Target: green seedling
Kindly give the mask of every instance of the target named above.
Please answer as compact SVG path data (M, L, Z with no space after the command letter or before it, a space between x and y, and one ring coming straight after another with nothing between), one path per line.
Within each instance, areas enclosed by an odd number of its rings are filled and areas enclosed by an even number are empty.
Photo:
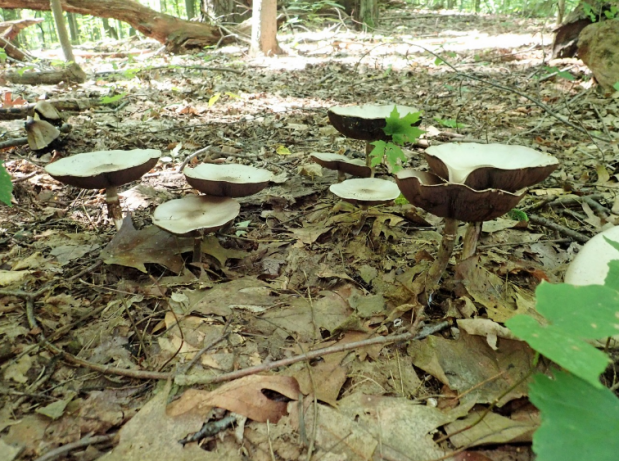
M516 221L525 222L529 221L529 219L528 215L524 212L518 209L512 209L508 214L509 218Z
M392 140L387 142L381 140L370 143L375 148L369 153L370 161L370 166L374 167L384 161L390 166L392 172L396 172L402 169L398 161L405 162L406 158L400 146L404 145L406 142L413 143L424 131L414 126L420 118L422 112L410 113L401 118L395 105L390 115L386 120L386 126L382 129L386 135L391 136Z
M106 105L115 103L119 101L124 98L127 94L128 93L124 92L119 94L111 96L103 96L99 98L100 103Z
M236 224L235 227L236 229L235 234L237 237L241 237L246 235L248 231L251 220L246 220L248 221L243 221Z
M467 125L458 122L454 119L442 119L438 117L434 117L434 120L438 122L442 125L449 128L463 128Z
M11 205L11 201L13 186L10 176L0 160L0 202L4 203L10 207Z
M562 78L569 81L575 81L575 78L570 72L566 71L562 71L558 68L556 67L544 66L544 69L548 76L554 74L558 76L556 77Z
M4 48L0 48L0 63L5 63L7 59L7 55L5 50Z

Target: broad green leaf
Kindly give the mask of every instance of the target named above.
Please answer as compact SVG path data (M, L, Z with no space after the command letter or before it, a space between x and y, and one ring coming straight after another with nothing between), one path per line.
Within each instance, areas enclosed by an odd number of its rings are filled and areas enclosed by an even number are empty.
M613 86L613 88L617 91L619 91L620 89L620 82L616 82Z
M533 448L537 456L536 460L619 460L618 445L619 422L618 417L619 409L618 398L607 388L596 388L574 376L565 372L555 371L553 379L541 374L536 374L530 386L529 399L540 410L542 422L540 427L535 433L533 439Z
M577 338L573 337L565 331L553 325L543 327L532 317L525 315L518 315L506 321L506 325L515 335L524 340L535 350L556 363L597 388L603 388L598 378L605 369L608 363L608 357L591 345Z
M276 153L280 155L290 155L291 153L291 151L289 149L282 145L279 145L276 150Z
M512 209L508 214L509 217L514 220L522 221L529 221L529 219L528 215L524 212L518 209Z
M386 148L386 160L390 167L391 167L392 173L396 173L398 171L403 168L398 164L398 159L405 163L406 158L401 148L394 144L388 142Z
M10 175L6 170L2 164L2 161L0 161L0 202L4 203L10 207L11 206L11 202L13 186Z
M240 99L240 96L234 93L230 92L225 92L225 96L226 95L233 99Z
M406 142L412 142L425 132L418 128L411 126L420 119L421 112L407 114L401 118L395 105L394 108L390 115L386 120L386 127L382 128L385 134L391 136L394 143L402 145Z
M385 141L381 140L369 143L374 146L373 150L368 154L371 160L369 166L374 167L378 165L382 162L385 152L387 145Z
M120 100L126 96L126 92L123 92L123 93L112 96L102 96L100 99L100 103L103 104L111 104L116 102Z
M609 271L606 277L605 282L605 287L606 287L617 292L619 288L619 260L613 260L608 263Z
M589 339L597 339L618 334L618 316L619 296L618 291L600 285L578 286L567 284L552 284L543 282L536 288L536 308L553 326L558 328L567 334L576 338Z

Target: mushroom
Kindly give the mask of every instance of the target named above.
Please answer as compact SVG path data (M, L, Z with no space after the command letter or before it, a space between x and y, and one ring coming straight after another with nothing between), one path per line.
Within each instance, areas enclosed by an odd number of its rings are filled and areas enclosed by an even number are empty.
M348 202L358 205L364 210L373 205L378 205L387 203L397 198L400 194L399 187L393 182L376 178L359 178L355 179L350 179L330 186L330 191L337 196Z
M221 228L236 218L240 211L240 203L228 197L220 197L204 195L189 195L182 198L169 201L157 207L153 215L153 224L171 233L180 235L189 234L194 235L193 262L197 263L201 261L202 256L201 245L203 238L203 233L214 232Z
M194 188L207 195L232 197L242 197L251 195L260 191L266 187L273 176L271 172L267 170L239 164L201 164L194 168L186 167L183 172L188 183Z
M354 176L366 178L370 177L372 172L371 168L367 166L363 160L359 159L351 159L343 155L328 153L315 153L311 153L311 159L323 167L332 170L336 170L338 173L338 181L341 182L345 180L345 174L349 174Z
M565 284L580 285L604 285L609 269L608 263L612 260L618 259L618 250L608 243L605 238L617 242L619 241L619 233L620 227L614 226L596 235L586 243L569 266L564 277Z
M328 117L331 123L339 132L348 137L355 139L366 141L367 166L370 166L370 159L368 155L373 149L371 142L382 140L389 141L392 139L391 135L386 135L383 129L387 126L386 120L394 109L395 105L383 105L366 104L359 106L343 106L333 107L328 110ZM410 113L420 112L416 108L405 106L396 105L396 108L400 116L403 117ZM417 125L422 121L418 121Z
M128 151L121 150L99 151L79 154L60 159L47 165L45 169L50 176L65 184L86 189L105 189L109 217L114 220L117 230L122 227L122 212L117 192L118 187L138 179L154 167L161 155L161 151L153 149L135 149Z
M548 154L523 146L513 145L466 143L448 143L441 145L429 147L425 152L425 157L432 171L441 178L452 183L462 183L476 190L495 189L512 192L537 184L547 178L559 165L557 158ZM469 223L465 235L461 260L474 255L481 228L481 221L476 220Z
M56 109L50 102L46 101L40 101L35 104L34 108L35 118L38 116L38 119L44 120L52 124L57 126L61 125L62 121L61 117L59 113Z
M25 123L25 127L27 134L27 138L29 146L32 151L39 151L46 148L59 138L60 132L54 125L44 120L38 120L31 117L28 117Z
M401 194L397 185L390 181L374 178L358 178L346 180L340 183L334 184L329 187L331 192L345 201L359 206L362 212L357 226L352 233L356 235L360 232L366 222L367 214L367 210L369 206L385 204L394 200Z
M527 187L543 180L559 165L554 157L525 147L494 144L489 145L453 143L429 148L425 156L434 173L424 172L408 169L396 173L397 184L403 194L411 203L445 219L442 241L438 254L426 277L425 290L425 302L429 299L447 266L454 247L459 220L469 222L460 259L471 257L475 252L482 222L499 217L514 208L525 195Z

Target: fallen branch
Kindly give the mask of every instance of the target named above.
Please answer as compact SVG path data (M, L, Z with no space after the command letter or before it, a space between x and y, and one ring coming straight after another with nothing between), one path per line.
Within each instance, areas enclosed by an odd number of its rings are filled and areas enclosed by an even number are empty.
M578 242L583 244L589 241L591 239L589 237L583 234L561 225L551 220L535 215L530 214L529 218L531 222L559 232L559 233L569 237Z

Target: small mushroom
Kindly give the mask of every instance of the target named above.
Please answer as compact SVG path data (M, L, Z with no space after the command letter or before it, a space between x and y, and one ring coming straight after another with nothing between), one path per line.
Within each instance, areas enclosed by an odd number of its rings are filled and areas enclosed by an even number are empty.
M62 119L59 113L56 109L50 102L46 101L40 101L35 104L34 108L34 112L39 119L47 121L53 125L60 126L62 123Z
M50 176L65 184L86 189L105 189L109 217L114 220L117 230L122 227L122 212L117 192L118 187L138 179L154 167L161 155L161 151L152 149L136 149L128 151L118 150L83 153L60 159L47 165L45 169Z
M367 141L375 141L382 140L387 141L391 140L391 136L386 135L383 130L386 125L386 120L394 109L394 105L381 105L367 104L359 106L343 106L333 107L328 110L328 117L332 125L342 134L350 138ZM416 109L411 107L395 105L401 118L410 113L420 112Z
M186 167L183 172L187 181L192 187L205 194L214 196L237 197L242 197L251 195L257 193L266 187L273 176L271 172L267 170L239 164L201 164L194 168Z
M197 263L201 261L202 256L201 245L203 238L203 234L216 231L235 219L240 211L240 203L228 197L220 197L204 195L189 195L180 199L172 200L158 206L155 210L153 216L153 224L172 233L181 235L190 234L194 236L193 262Z
M332 170L336 170L338 173L338 181L341 182L345 180L345 174L349 174L354 176L366 178L370 177L372 173L372 169L366 165L365 161L358 159L352 159L342 155L330 153L311 153L311 159L323 167Z
M60 132L54 125L44 120L38 120L28 116L25 126L29 146L32 151L40 151L47 148L59 138Z
M393 182L376 178L357 178L347 180L330 186L330 191L337 196L348 202L358 205L364 210L370 206L384 204L392 201L400 195L399 187Z

